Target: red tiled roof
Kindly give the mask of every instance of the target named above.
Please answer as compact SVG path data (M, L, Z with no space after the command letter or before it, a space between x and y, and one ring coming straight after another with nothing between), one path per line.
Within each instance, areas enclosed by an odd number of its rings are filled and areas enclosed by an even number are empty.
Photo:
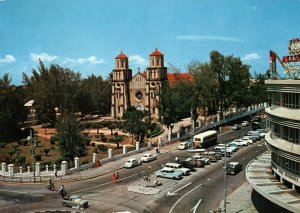
M168 73L167 76L169 83L169 84L171 87L176 85L177 82L181 80L192 81L192 75L188 73Z
M163 54L159 51L158 51L156 47L155 51L150 54L150 56L163 56Z
M121 50L121 52L118 56L117 55L115 59L127 59L128 58Z

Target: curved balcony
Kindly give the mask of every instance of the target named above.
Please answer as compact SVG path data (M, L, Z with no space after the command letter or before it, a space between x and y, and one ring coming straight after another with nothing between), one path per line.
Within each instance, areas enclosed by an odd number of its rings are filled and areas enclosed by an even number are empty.
M296 124L297 122L299 126L298 128L300 128L300 109L294 109L286 108L274 105L273 105L270 107L266 108L266 112L268 115L281 118L283 120L294 120Z

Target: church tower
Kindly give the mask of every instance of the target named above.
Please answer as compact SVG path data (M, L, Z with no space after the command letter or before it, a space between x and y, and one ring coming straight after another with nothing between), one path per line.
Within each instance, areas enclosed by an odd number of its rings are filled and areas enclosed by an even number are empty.
M115 69L112 70L112 99L111 114L112 118L121 118L125 110L130 106L130 102L129 83L132 78L132 71L133 70L129 69L128 58L122 51L118 56L115 57Z
M149 65L146 70L146 81L147 79L146 88L146 93L148 102L146 105L151 113L152 117L156 120L160 120L161 116L159 110L159 104L161 100L161 97L163 97L166 90L167 84L168 83L167 78L167 69L164 65L164 56L158 49L154 49L156 50L149 55L150 59Z

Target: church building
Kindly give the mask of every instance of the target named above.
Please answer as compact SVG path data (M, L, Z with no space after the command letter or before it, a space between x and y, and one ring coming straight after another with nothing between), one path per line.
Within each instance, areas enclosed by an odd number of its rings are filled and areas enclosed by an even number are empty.
M155 49L156 50L149 55L149 65L142 74L139 69L136 75L132 76L132 71L129 67L128 58L122 51L115 59L115 69L112 70L112 99L111 114L112 118L116 119L122 117L124 112L128 107L133 106L137 108L137 109L150 111L153 120L160 120L159 104L168 84L167 69L164 65L164 56L159 50Z

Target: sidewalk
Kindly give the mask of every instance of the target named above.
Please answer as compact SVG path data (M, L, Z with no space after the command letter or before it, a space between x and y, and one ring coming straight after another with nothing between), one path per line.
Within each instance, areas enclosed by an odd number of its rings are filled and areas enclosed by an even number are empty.
M251 186L248 182L246 182L238 188L233 192L227 196L226 200L227 200L226 208L226 212L235 212L252 213L256 213L258 212L254 206L252 202L251 196L253 188ZM224 200L222 200L219 205L220 209L224 209Z

